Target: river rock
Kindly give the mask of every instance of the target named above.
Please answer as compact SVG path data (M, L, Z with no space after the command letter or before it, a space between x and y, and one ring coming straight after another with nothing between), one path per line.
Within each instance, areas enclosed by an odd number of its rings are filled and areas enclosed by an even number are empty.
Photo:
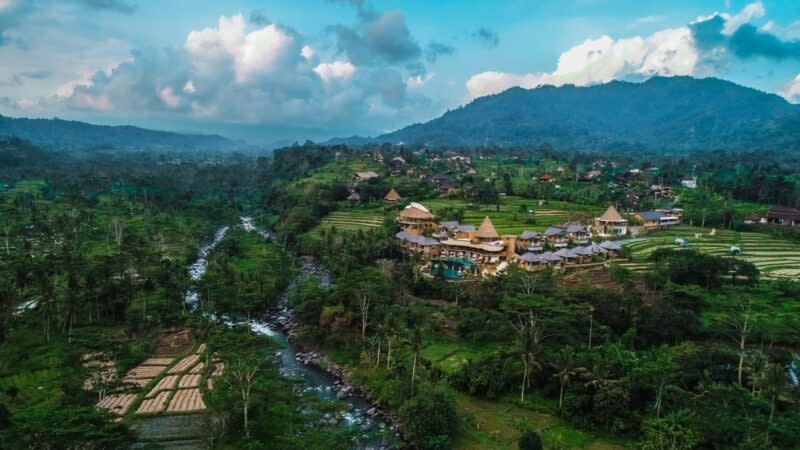
M374 407L370 408L369 408L366 412L367 415L372 416L376 415L377 411L378 410Z

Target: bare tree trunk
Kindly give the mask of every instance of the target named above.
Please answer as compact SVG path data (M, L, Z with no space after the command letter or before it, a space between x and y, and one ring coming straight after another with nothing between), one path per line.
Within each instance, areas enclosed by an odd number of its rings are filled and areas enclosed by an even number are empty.
M414 384L416 375L417 357L418 355L415 353L414 355L412 368L411 389L411 396L413 399L414 391Z
M392 347L392 338L388 339L388 347L386 361L386 369L389 370L390 368L391 355Z
M593 326L593 310L591 310L589 315L590 325L589 329L588 344L588 349L591 349L592 347Z
M564 384L562 383L560 387L559 406L559 410L562 410L563 408L563 400L564 388Z

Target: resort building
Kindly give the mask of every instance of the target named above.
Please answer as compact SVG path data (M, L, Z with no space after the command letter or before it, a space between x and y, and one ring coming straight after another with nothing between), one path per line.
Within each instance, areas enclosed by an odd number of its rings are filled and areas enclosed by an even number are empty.
M644 211L635 214L637 220L641 222L645 229L649 230L662 228L679 224L681 223L681 218L656 211Z
M594 228L596 233L601 236L615 236L628 234L628 221L622 217L613 205L610 205L604 213L603 215L595 219L594 224Z
M412 234L422 235L432 231L434 227L434 217L427 208L418 203L412 202L400 212L396 220L404 232Z
M569 236L565 229L551 226L545 230L544 234L546 241L556 248L560 248L567 247L569 243Z
M539 177L539 181L542 182L553 182L555 181L555 177L548 173L545 173Z
M687 188L692 189L696 189L697 187L697 182L696 178L689 176L685 176L681 181L681 185Z
M766 223L787 226L800 226L800 209L782 206L774 206L766 213Z
M684 210L680 208L676 208L670 205L666 205L659 208L657 208L653 211L659 212L667 216L677 217L682 222Z
M401 247L409 252L419 254L428 259L437 256L439 253L439 242L435 239L430 238L410 233L404 231L400 231L395 235L399 242Z
M518 251L535 252L539 252L543 250L544 242L544 236L540 233L526 230L518 237L516 246Z
M743 221L744 224L748 224L767 223L767 221L766 217L758 214L750 214L746 216L745 217Z
M401 196L396 192L394 188L391 188L389 192L385 195L384 200L385 204L394 204L401 200Z
M590 232L587 226L579 224L568 224L565 230L570 240L575 244L585 244L589 243L590 239Z

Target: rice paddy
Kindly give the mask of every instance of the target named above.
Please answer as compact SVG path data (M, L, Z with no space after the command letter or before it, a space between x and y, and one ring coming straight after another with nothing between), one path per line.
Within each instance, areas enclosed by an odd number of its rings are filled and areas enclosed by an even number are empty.
M387 217L386 214L375 210L355 209L350 210L336 211L325 217L319 226L321 228L335 228L338 230L347 231L368 230L382 226Z
M712 235L710 229L686 226L678 226L667 230L657 232L643 239L627 243L623 246L631 251L631 260L619 264L635 271L643 271L650 267L647 257L658 248L677 248L674 241L679 238L687 241L690 249L721 256L731 256L731 246L738 246L742 251L737 257L752 263L761 271L762 278L772 279L783 277L795 278L800 277L800 245L789 240L771 236L765 233L747 232L738 232L727 230L718 230Z

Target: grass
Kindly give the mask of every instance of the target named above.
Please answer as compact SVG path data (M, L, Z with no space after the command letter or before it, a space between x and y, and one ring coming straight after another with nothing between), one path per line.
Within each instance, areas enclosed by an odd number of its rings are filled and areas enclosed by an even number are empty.
M631 261L619 263L636 271L643 271L651 267L647 258L655 249L667 247L677 248L673 240L680 238L686 240L691 248L701 252L717 255L730 255L730 247L734 245L739 246L743 252L737 257L754 264L761 272L763 278L794 277L800 276L800 245L789 240L771 236L765 233L749 232L737 232L729 230L717 230L714 236L709 235L710 229L680 225L664 231L657 232L641 240L623 245L631 251ZM702 237L695 237L696 233L700 233Z
M479 226L485 216L490 217L499 234L519 234L524 230L539 231L544 231L548 226L562 223L569 220L590 220L602 211L596 207L559 201L549 201L544 206L539 206L537 200L513 196L501 196L499 211L495 204L471 204L465 200L444 198L427 200L420 202L435 214L446 208L460 208L465 210L463 223ZM529 213L531 209L533 214Z
M461 393L456 394L457 412L461 419L461 424L454 443L454 448L466 450L479 449L517 449L516 443L525 428L542 432L544 442L556 439L562 444L563 448L576 448L618 450L632 447L625 441L613 442L597 436L592 433L579 430L560 419L552 415L521 407L510 402L479 399Z
M483 355L489 354L500 348L489 343L474 344L452 338L440 336L436 336L435 339L426 341L421 354L423 358L429 361L440 368L446 373L450 374L455 372L470 359Z
M324 218L318 228L336 228L337 230L352 231L373 229L382 226L388 215L379 210L373 209L354 208L347 210L333 212Z

